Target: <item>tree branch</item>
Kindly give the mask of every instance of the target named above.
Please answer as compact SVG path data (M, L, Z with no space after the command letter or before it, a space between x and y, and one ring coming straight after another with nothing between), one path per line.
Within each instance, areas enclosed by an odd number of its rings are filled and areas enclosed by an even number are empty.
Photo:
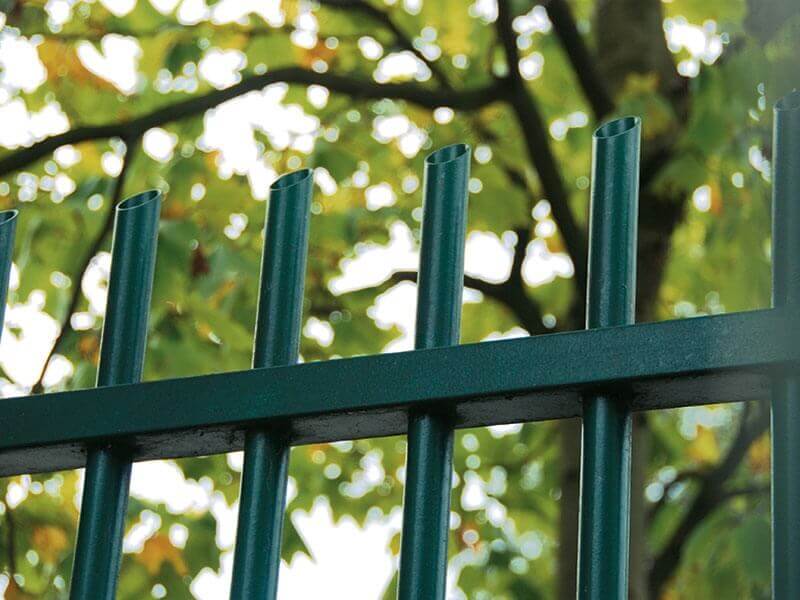
M217 90L160 108L148 114L126 121L117 121L109 124L83 126L44 139L26 148L14 152L0 159L0 176L14 171L48 155L63 145L116 137L131 139L141 137L148 129L200 114L225 102L248 92L257 90L274 83L283 83L325 86L335 92L345 94L358 99L376 99L389 98L406 101L428 109L446 106L459 110L473 110L481 108L506 97L506 86L502 80L495 80L485 86L468 90L454 91L428 88L415 83L382 84L356 76L321 73L298 67L286 67L262 74L249 77L237 84L223 90Z
M502 304L516 316L522 326L531 334L543 333L547 331L542 322L542 313L539 304L526 293L524 286L519 284L521 277L513 266L509 280L496 284L469 275L464 275L464 286L478 291L490 298ZM416 282L417 278L417 271L396 271L382 282L369 289L378 290L387 289L401 282L407 281ZM527 244L528 234L517 232L519 238L516 248L523 248L522 255Z
M726 499L737 494L724 488L726 480L732 476L753 442L765 432L769 425L769 415L767 410L759 406L758 414L752 420L748 418L749 409L742 417L738 433L724 459L715 467L699 477L699 488L688 509L669 539L654 559L649 579L651 597L656 598L660 596L661 591L669 580L680 563L683 549L691 534L700 522L710 515Z
M136 137L126 140L126 151L121 170L115 181L106 218L72 277L73 287L68 307L62 319L60 330L44 362L38 378L32 388L32 394L44 392L43 380L52 357L60 348L68 332L72 331L71 324L71 317L75 312L81 299L82 289L81 284L84 275L92 260L101 249L106 238L112 231L115 219L117 205L122 197L125 181L141 138Z
M85 41L98 42L108 35L115 35L135 38L138 40L156 37L163 34L178 32L194 38L197 34L193 29L182 24L176 22L161 25L152 29L140 30L116 27L112 29L103 28L100 24L92 23L85 23L87 30L55 33L49 30L25 31L25 37L30 38L36 36L62 43L69 43ZM215 25L216 30L250 37L280 33L290 34L297 30L294 26L288 25L274 27L270 26L261 26L249 27L243 26L238 23L231 23L223 25ZM324 38L328 36L320 31L318 37Z
M399 283L407 281L416 283L417 279L417 271L411 270L400 270L394 272L381 282L373 286L366 288L362 288L346 293L362 292L366 289L374 290L378 291L388 289ZM480 279L465 275L464 278L464 286L478 291L489 297L497 299L501 299L503 296L502 288L504 284L494 284Z
M508 66L508 79L510 86L508 99L519 123L529 157L539 176L544 193L551 205L553 215L572 261L575 269L575 282L577 294L581 302L585 295L587 246L585 234L577 222L569 204L569 197L550 145L549 135L538 106L521 77L518 66L519 58L508 0L503 0L498 3L497 31L500 41L504 49Z
M566 0L549 0L544 4L556 34L560 41L569 59L579 83L597 121L601 120L613 111L615 104L601 76L596 63L578 29L570 7Z
M527 293L527 287L522 276L522 267L531 237L531 222L513 228L517 240L512 259L512 264L509 277L506 281L496 284L465 275L464 286L477 290L503 305L514 314L522 327L532 334L547 333L542 321L543 313L540 304ZM537 196L531 189L523 171L496 156L497 166L503 171L508 179L509 184L519 189L529 197L531 209ZM394 272L394 274L371 289L376 291L388 288L402 281L416 281L416 272L412 271ZM483 125L478 117L471 121L476 135L488 143L495 144L500 141L491 129Z
M664 490L660 499L652 506L648 512L648 521L653 519L658 512L670 499L670 492L678 485L704 477L705 470L695 469L688 469L677 474L676 478L664 486Z
M503 284L494 284L481 279L465 275L464 278L464 286L479 291L489 297L495 298L499 295L503 294L499 291ZM410 281L416 283L417 277L417 271L403 270L405 271L396 271L391 275L380 285L390 287L404 281Z
M543 311L540 303L529 295L522 274L522 269L528 245L531 239L531 230L527 227L514 229L517 239L512 261L511 273L509 279L502 284L503 292L494 298L502 302L515 314L522 326L532 335L548 333L548 329L543 324Z
M771 490L771 486L768 484L756 484L738 487L727 490L724 492L720 500L722 502L738 497L745 496L757 496L769 494Z
M527 223L523 226L516 227L513 231L517 237L517 242L514 251L510 276L508 281L502 284L508 288L507 293L501 301L505 302L510 310L520 319L520 323L532 334L548 332L543 326L542 319L543 314L540 304L528 295L522 273L522 269L528 245L531 239L531 229L533 225L533 217L531 212ZM510 184L524 193L529 199L529 207L532 211L539 196L530 186L524 171L520 168L507 162L500 156L496 156L494 160L497 166L506 176ZM500 142L497 136L477 118L473 120L476 133L489 143L496 144Z
M435 62L430 60L415 46L412 41L387 12L381 10L363 0L318 0L320 4L331 8L358 11L383 26L392 33L398 46L403 49L409 51L422 61L431 71L432 75L447 89L453 89L447 77Z

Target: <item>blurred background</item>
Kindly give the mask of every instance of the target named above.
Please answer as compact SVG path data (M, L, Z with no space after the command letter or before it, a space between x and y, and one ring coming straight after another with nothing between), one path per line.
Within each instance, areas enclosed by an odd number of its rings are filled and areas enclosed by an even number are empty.
M0 346L0 390L5 397L94 385L107 284L113 205L131 193L155 186L165 191L145 375L149 380L249 368L267 190L278 174L302 167L316 167L302 347L305 362L407 349L412 347L423 159L431 149L462 140L473 147L462 340L468 342L557 332L583 327L591 134L599 122L627 113L644 119L639 244L638 320L652 321L767 307L770 299L770 151L773 102L800 82L800 6L792 0L168 0L0 0L0 207L21 209L6 322ZM770 597L768 405L703 406L636 416L631 551L631 599ZM455 599L573 599L575 580L580 422L568 421L469 430L456 433L448 595ZM394 598L405 459L404 437L298 447L292 451L280 598L373 599ZM242 455L135 464L118 598L226 599L230 576ZM67 598L83 476L81 470L0 479L0 589L7 600Z

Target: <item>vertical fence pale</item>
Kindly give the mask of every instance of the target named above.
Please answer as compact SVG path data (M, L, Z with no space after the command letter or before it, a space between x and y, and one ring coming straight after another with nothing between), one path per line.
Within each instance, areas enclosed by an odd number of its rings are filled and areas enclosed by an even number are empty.
M427 157L425 165L422 237L418 285L415 345L417 349L455 345L459 343L469 172L470 148L462 143L440 149ZM449 415L424 411L409 415L408 444L398 596L401 600L442 600L445 594L450 496L452 472L453 426Z
M623 600L627 598L631 455L631 415L625 395L601 393L584 397L579 542L578 596L582 600ZM593 140L593 157L587 300L587 329L632 324L635 318L636 256L640 140L640 124L638 118L626 117L601 126L595 133Z
M800 375L793 374L775 380L773 384L772 407L772 526L773 600L787 600L800 598ZM776 103L773 142L774 171L773 176L773 306L778 307L790 307L796 312L800 311L800 92L793 92Z
M282 176L271 186L257 312L253 362L254 367L282 366L296 363L298 359L302 318L304 282L307 256L309 216L313 184L312 170L305 169ZM290 447L278 423L268 428L252 430L246 433L244 462L231 595L232 600L275 600L277 593L289 453Z
M136 195L120 203L116 208L107 304L102 336L97 381L98 386L140 382L143 369L149 310L155 261L161 194L154 190ZM70 592L70 600L114 600L121 557L125 514L130 483L131 461L129 449L121 445L101 441L89 447Z

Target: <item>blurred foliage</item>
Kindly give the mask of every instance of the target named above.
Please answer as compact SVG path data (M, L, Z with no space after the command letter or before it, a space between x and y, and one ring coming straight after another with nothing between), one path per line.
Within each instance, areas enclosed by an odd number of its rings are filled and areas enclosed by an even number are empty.
M561 236L541 233L530 211L543 198L533 169L527 164L521 131L506 105L498 103L438 123L432 112L397 100L364 101L333 92L324 106L312 104L306 86L290 86L282 101L318 118L322 134L309 153L277 144L261 131L254 133L262 161L277 173L303 166L324 167L338 185L328 196L317 190L311 227L306 316L328 323L335 334L330 346L304 335L301 352L306 361L380 352L399 330L378 327L369 310L388 285L335 296L328 285L367 244L387 244L390 224L403 222L418 236L420 190L408 183L421 175L426 150L464 140L490 158L472 163L477 186L470 199L470 230L502 234L527 229L552 252L564 251ZM690 110L673 153L655 185L688 198L683 223L675 233L655 315L670 318L765 307L769 301L769 152L772 102L797 78L797 44L789 23L765 46L754 41L743 28L746 10L743 0L673 0L664 4L665 16L702 27L713 23L727 43L721 57L689 80ZM161 14L148 0L140 0L123 16L114 15L102 2L70 2L73 17L55 32L48 24L47 3L35 0L9 10L8 24L34 39L48 75L46 83L30 93L17 92L32 112L56 100L74 127L129 119L213 89L196 75L198 61L212 48L241 51L246 59L241 77L285 65L318 66L370 80L377 64L358 51L359 38L372 35L389 52L401 50L391 32L359 12L285 1L286 26L270 26L254 13L233 23L180 24L173 9ZM157 162L140 150L130 153L125 194L153 186L168 190L161 228L145 376L149 380L249 368L265 207L244 175L219 176L219 153L198 148L202 117L170 121L164 128L178 140L171 158ZM457 434L450 547L458 586L467 598L554 598L558 568L560 478L558 432L554 423L464 431ZM104 174L103 161L123 153L117 138L79 144L81 160L68 168L49 158L6 177L0 206L22 206L15 259L21 277L10 302L25 303L36 289L46 291L45 311L61 321L80 280L84 256L109 213L115 178ZM728 498L693 530L664 598L769 598L768 439L762 435L738 467L732 483L759 489ZM78 471L0 479L0 568L12 575L5 598L66 598L77 522ZM648 414L651 442L646 477L647 542L653 554L663 546L691 500L697 475L719 463L730 445L745 408L733 404ZM290 473L297 490L287 511L309 510L318 496L328 497L336 518L352 514L360 523L402 505L403 438L393 438L294 448ZM129 505L128 530L145 518L161 524L138 548L124 555L118 598L148 598L165 590L169 598L191 598L190 583L204 568L220 568L216 516L206 507L178 512L134 496ZM550 140L579 221L585 222L591 145L591 114L563 50L552 30L520 36L524 56L540 52L544 66L541 76L529 82L548 125L578 115L578 123ZM417 11L379 4L420 45L424 37L442 52L433 63L462 89L489 84L500 60L493 24L463 0L428 0ZM76 50L85 40L96 46L109 32L135 37L141 47L136 92L126 95L82 65ZM618 112L642 115L646 140L676 127L676 116L650 76L633 77L616 93ZM175 460L185 476L231 506L238 496L239 472L225 456ZM101 319L91 329L67 332L58 352L74 364L74 375L56 388L86 388L94 384ZM463 342L475 342L510 330L518 321L505 303L487 297L465 306ZM420 152L403 154L397 140L381 141L373 134L375 118L404 115L427 136ZM553 282L525 288L558 323L566 320L573 288L559 276ZM292 42L292 23L310 8L319 23L319 42L307 49ZM387 182L398 198L392 206L370 211L365 204L365 178L371 185ZM47 192L41 182L62 172L77 184L63 200ZM593 1L572 2L580 29L590 38ZM284 558L306 551L302 538L287 520ZM157 92L155 80L182 77L195 81L195 88ZM531 184L527 191L511 184L507 167L519 168ZM37 178L39 190L23 204L19 196L28 175ZM238 236L224 235L233 215L247 223ZM169 540L173 525L187 528L185 546ZM67 285L54 285L55 270L70 277ZM691 58L686 48L675 50L675 63ZM534 6L515 2L519 14ZM88 309L82 295L77 310Z

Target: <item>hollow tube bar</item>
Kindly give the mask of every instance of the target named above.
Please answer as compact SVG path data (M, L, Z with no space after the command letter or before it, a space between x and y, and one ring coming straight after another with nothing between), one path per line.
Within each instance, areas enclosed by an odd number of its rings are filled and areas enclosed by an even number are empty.
M455 345L459 343L467 210L470 148L462 143L437 150L426 158L421 250L418 283L415 349L421 349ZM453 422L449 415L420 411L409 414L407 463L398 593L399 600L441 600L445 597L450 495L452 474Z
M800 599L800 375L790 375L773 381L771 425L772 465L772 575L773 596L775 600ZM773 142L774 171L773 180L773 307L791 307L796 311L800 310L800 92L795 91L781 99L775 106Z
M9 284L9 279L13 255L15 233L18 216L18 211L12 209L0 211L0 334L2 331L4 320L4 314Z
M105 320L103 328L97 379L98 387L140 382L143 368L149 311L155 262L161 193L155 189L128 198L116 207L112 249L112 260ZM132 463L129 449L114 444L98 444L89 449L87 460L82 504L73 566L70 600L113 600L120 565L125 514L127 504Z
M578 574L578 599L583 600L627 600L631 458L631 412L624 395L599 393L583 399L583 429ZM640 143L640 123L638 118L626 117L601 126L593 136L593 153L586 325L588 329L632 324L635 318L636 254Z
M256 319L253 367L262 367L291 365L298 361L308 240L309 213L313 187L312 170L305 169L282 176L271 186ZM248 431L245 436L245 451L231 593L231 600L274 600L277 594L288 470L289 444L284 432L273 426L270 430L258 429Z

